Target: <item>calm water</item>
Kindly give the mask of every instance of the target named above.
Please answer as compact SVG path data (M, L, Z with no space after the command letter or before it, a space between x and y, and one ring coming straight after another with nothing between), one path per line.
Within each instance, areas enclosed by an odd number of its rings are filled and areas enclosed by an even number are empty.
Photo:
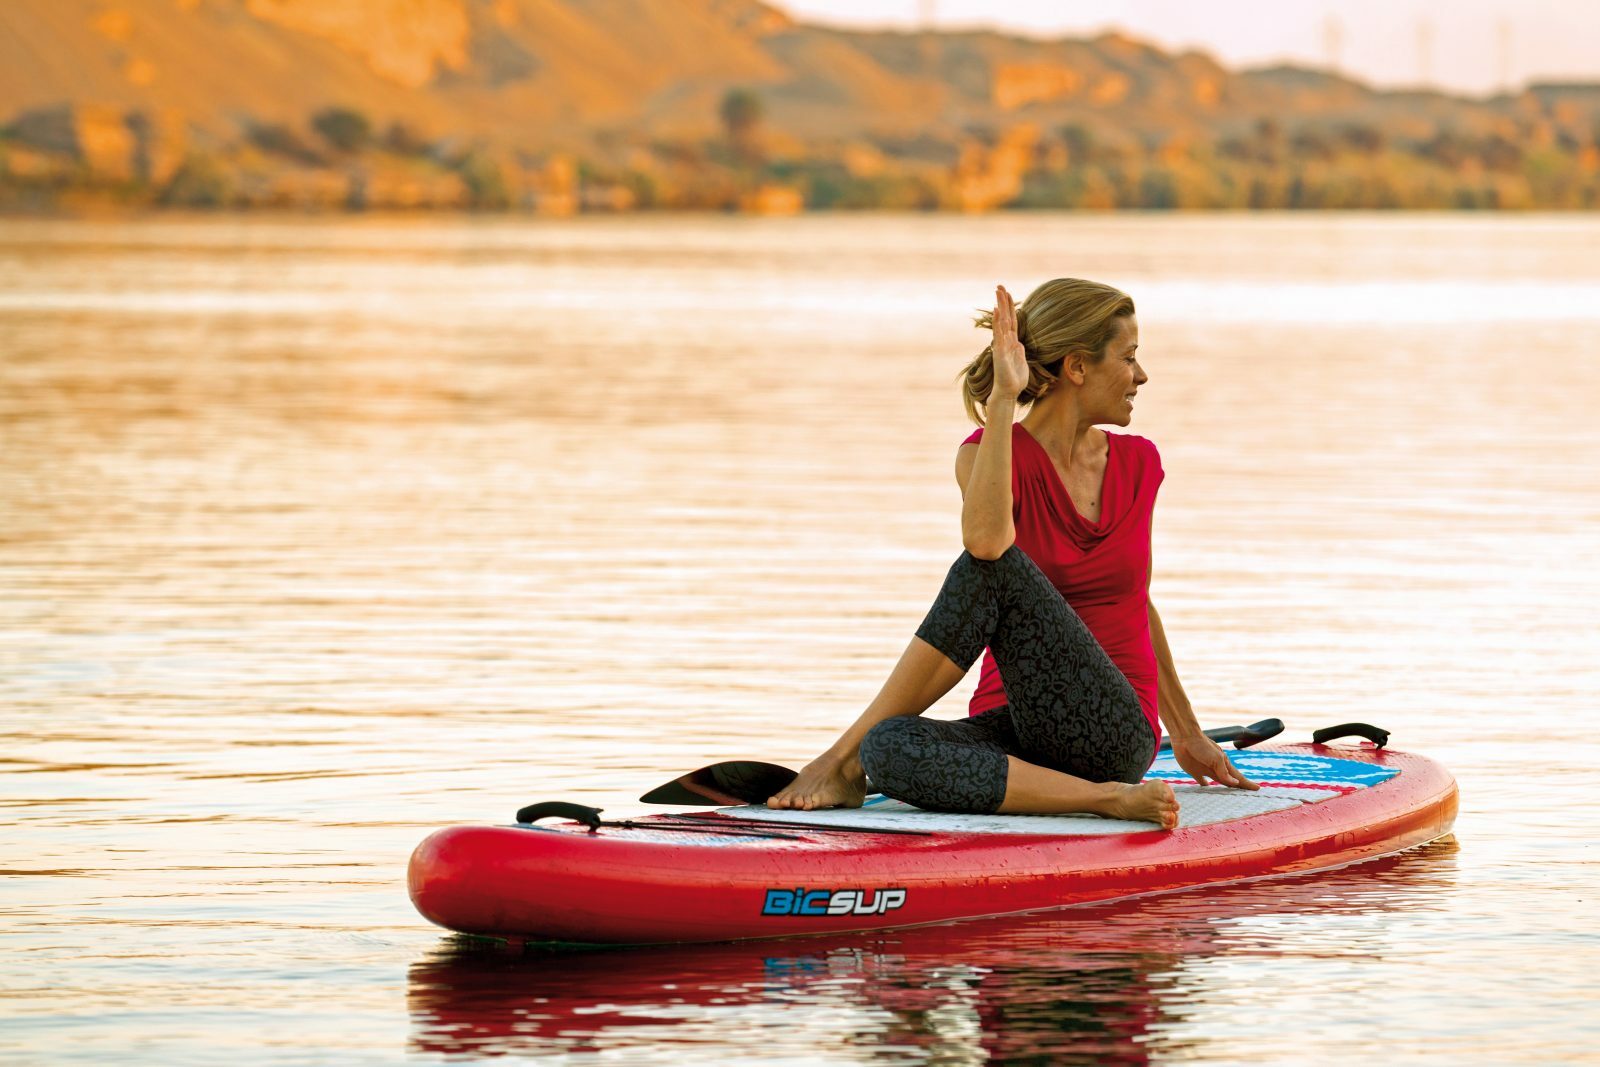
M1594 711L1600 688L1600 220L1553 216L1044 216L953 218L0 222L0 796L9 824L0 842L0 1057L12 1062L347 1063L551 1056L571 1062L976 1063L984 1061L1229 1064L1423 1059L1529 1064L1593 1059L1600 989ZM968 429L951 379L984 340L969 318L1002 281L1017 294L1068 273L1118 283L1138 300L1147 384L1130 430L1158 442L1168 474L1157 509L1154 589L1185 686L1206 724L1283 717L1293 738L1346 718L1376 722L1457 773L1463 805L1454 840L1336 874L1011 920L820 940L529 957L471 950L419 919L404 896L404 862L424 834L450 822L505 821L519 804L558 797L637 814L637 794L687 768L730 757L803 763L875 693L960 546L953 452ZM960 716L974 677L931 713Z

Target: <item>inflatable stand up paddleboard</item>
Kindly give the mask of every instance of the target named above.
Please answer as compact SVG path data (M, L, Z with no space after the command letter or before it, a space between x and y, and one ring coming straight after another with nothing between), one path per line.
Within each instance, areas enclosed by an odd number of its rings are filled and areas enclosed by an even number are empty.
M1317 733L1312 744L1268 745L1229 754L1238 770L1261 785L1259 792L1195 784L1163 750L1147 776L1171 781L1181 809L1177 830L1089 815L952 814L926 811L874 793L861 808L789 811L749 802L699 811L606 822L595 808L556 801L523 808L515 825L451 827L425 838L410 858L410 896L422 916L453 931L507 939L578 944L630 944L733 940L886 928L1023 912L1336 867L1398 852L1448 835L1457 809L1457 784L1442 766L1421 756L1388 750L1384 731L1352 723ZM1322 743L1353 732L1370 740L1358 745Z

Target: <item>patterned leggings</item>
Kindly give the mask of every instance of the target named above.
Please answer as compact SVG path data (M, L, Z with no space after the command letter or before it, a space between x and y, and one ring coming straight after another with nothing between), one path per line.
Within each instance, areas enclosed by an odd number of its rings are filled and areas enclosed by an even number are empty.
M1035 563L1015 544L996 560L981 560L965 552L954 562L930 611L915 634L966 671L988 646L1004 678L1009 704L956 722L903 715L877 723L861 743L860 761L875 787L888 796L930 810L992 814L1004 800L1010 755L1091 781L1139 782L1151 762L1156 742L1133 688L1074 611Z

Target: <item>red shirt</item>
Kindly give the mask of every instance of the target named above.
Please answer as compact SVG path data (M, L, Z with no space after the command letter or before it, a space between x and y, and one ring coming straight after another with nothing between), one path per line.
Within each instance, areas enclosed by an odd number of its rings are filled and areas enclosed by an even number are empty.
M1046 451L1019 422L1012 426L1012 493L1016 544L1034 561L1065 598L1131 684L1157 739L1161 734L1157 709L1157 669L1148 616L1148 594L1153 506L1164 473L1155 444L1137 435L1107 433L1108 450L1099 521L1093 524L1079 514ZM969 703L969 716L1007 703L1007 697L992 652L985 651L978 688ZM964 443L981 441L982 427L971 434Z

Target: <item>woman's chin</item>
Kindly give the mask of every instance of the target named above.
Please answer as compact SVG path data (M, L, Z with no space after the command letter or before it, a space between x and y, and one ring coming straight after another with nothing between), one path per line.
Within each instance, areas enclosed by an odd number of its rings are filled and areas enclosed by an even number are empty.
M1129 406L1123 405L1121 410L1109 412L1104 418L1095 420L1094 425L1106 425L1127 426L1131 423L1133 413Z

